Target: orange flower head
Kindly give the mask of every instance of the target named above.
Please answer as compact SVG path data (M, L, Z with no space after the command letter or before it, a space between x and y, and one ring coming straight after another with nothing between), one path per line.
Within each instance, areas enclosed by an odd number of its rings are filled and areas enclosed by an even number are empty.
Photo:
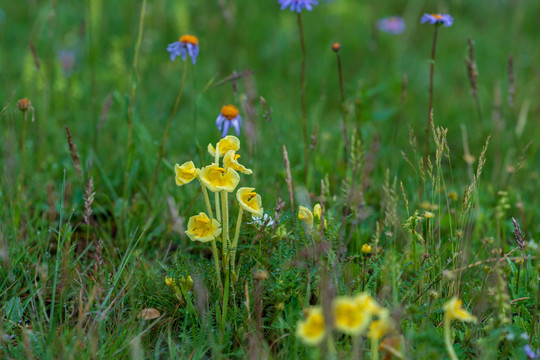
M180 37L179 42L184 44L189 43L194 45L198 45L199 41L197 37L192 35L184 35Z

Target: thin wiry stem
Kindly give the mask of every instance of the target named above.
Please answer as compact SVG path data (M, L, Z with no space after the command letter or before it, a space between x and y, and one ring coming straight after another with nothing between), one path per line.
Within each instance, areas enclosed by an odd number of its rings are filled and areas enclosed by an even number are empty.
M302 21L301 13L298 13L298 24L300 40L301 54L301 97L302 119L302 126L304 141L304 181L307 185L309 163L309 138L307 121L306 98L306 91L305 70L306 54L304 37Z
M24 183L25 167L25 143L26 129L27 111L22 111L23 117L23 123L22 127L21 144L21 168L20 185L18 194L17 199L17 203L20 203L21 198L23 190Z
M342 118L342 131L345 143L345 167L347 164L346 157L348 156L350 148L348 136L347 131L346 114L345 103L345 99L343 81L342 67L341 60L339 53L339 51L336 51L337 64L338 68L338 72L340 92L340 102L341 102L340 106Z
M430 77L429 100L429 106L427 122L426 131L426 149L425 154L424 163L427 164L427 159L429 155L430 143L431 130L433 115L433 82L434 74L435 56L437 37L439 25L435 25L434 35L432 47L430 67Z
M187 70L187 61L184 61L184 65L182 78L180 88L176 98L174 106L163 134L163 137L160 146L157 160L154 172L152 181L150 187L148 198L149 210L150 212L151 207L153 191L156 183L159 171L159 167L162 159L165 146L168 139L169 130L173 120L178 108L182 96Z

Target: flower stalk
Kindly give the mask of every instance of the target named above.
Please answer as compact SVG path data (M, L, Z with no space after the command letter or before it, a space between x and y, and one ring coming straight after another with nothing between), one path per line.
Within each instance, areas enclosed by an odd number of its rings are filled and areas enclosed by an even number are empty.
M304 181L306 185L308 178L309 160L309 138L307 120L306 97L306 90L305 69L306 55L304 35L303 29L302 18L300 11L297 15L299 32L300 39L301 57L301 99L302 121L302 128L304 140Z

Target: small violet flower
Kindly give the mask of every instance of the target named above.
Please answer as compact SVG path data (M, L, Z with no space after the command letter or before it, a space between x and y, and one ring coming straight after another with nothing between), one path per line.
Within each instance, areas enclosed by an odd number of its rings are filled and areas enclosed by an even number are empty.
M312 7L318 4L317 0L278 0L278 2L281 6L281 10L283 10L289 7L290 11L301 13L302 9L304 8L310 11L314 8Z
M396 16L389 17L383 18L378 21L378 28L382 31L391 34L400 34L405 30L406 26L405 21L403 18Z
M179 41L172 43L168 45L167 50L170 54L171 61L175 60L176 56L181 56L184 61L186 61L186 57L188 53L192 60L192 63L195 64L197 57L199 53L199 42L198 38L192 35L184 35L180 37Z
M528 359L538 359L540 356L540 350L534 351L529 344L528 344L524 346L524 350Z
M422 16L421 21L422 24L428 22L433 25L437 25L442 24L447 27L451 26L453 23L453 19L451 15L447 14L427 14L427 13Z
M228 133L231 124L235 131L238 136L240 133L240 128L242 123L242 119L239 113L239 109L232 105L223 106L219 115L216 120L216 127L222 131L222 137L225 137Z

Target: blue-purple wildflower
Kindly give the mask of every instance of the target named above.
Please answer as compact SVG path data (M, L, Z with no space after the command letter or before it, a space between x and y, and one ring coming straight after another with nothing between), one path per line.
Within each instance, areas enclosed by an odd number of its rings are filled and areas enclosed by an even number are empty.
M399 34L404 31L406 27L405 20L401 17L395 16L383 18L378 21L378 27L381 31L392 34Z
M240 134L240 128L242 123L242 119L239 114L239 110L233 105L224 105L222 108L220 113L216 120L216 126L222 133L222 137L225 137L228 133L230 127L231 125L234 129L238 137Z
M525 345L523 349L525 352L528 359L536 359L540 358L540 350L534 351L528 343L527 345Z
M316 0L278 0L278 2L281 6L281 10L285 10L288 6L291 11L300 13L304 8L309 11L311 11L312 10L314 6L318 5L318 1Z
M451 15L447 14L427 14L427 13L422 16L421 21L422 24L427 22L433 25L437 25L442 24L447 27L451 26L453 23L453 19Z
M192 35L184 35L180 37L179 41L172 43L168 45L167 50L170 54L171 61L175 60L176 56L181 56L184 62L185 61L188 54L192 59L192 63L195 64L197 57L199 53L199 42L198 38Z

